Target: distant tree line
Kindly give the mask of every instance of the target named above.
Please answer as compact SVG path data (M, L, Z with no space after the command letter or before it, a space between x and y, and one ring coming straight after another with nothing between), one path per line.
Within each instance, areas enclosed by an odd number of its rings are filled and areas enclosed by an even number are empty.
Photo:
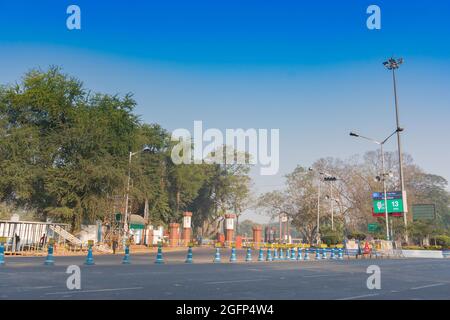
M337 180L328 182L321 178L320 217L320 234L323 241L339 242L346 236L359 238L369 236L382 239L386 236L384 217L375 218L372 214L372 193L383 191L381 182L374 178L381 174L380 152L366 152L363 157L357 156L347 160L332 158L320 159L314 163L311 170L305 167L299 166L291 173L287 175L284 189L266 193L260 196L255 207L261 212L275 218L282 214L286 215L291 219L292 223L301 233L304 240L308 242L315 242L317 235L317 219L319 172L325 173L337 177ZM448 183L443 177L425 172L414 163L412 157L404 154L404 171L409 211L408 216L409 223L407 231L412 241L422 244L426 238L430 243L434 240L440 241L450 234L450 194L447 189ZM385 153L387 171L392 173L386 182L388 191L399 191L397 153ZM412 221L412 204L434 204L436 208L436 219ZM403 239L405 231L403 217L391 217L394 238L398 240ZM377 232L372 234L368 232L368 223L378 223L380 228ZM331 229L331 203L334 207L334 230Z

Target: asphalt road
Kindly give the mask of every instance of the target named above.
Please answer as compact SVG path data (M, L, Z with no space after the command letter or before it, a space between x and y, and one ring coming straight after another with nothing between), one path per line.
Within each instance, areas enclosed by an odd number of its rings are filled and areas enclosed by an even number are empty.
M95 266L84 266L85 257L55 257L55 266L43 266L44 257L5 257L7 263L0 268L0 299L182 299L211 299L215 300L232 299L249 299L266 300L289 299L450 299L450 260L440 259L402 259L301 261L255 262L245 263L245 251L238 251L238 263L229 263L230 250L222 250L222 264L213 264L214 249L196 248L194 252L194 264L184 264L186 252L169 252L164 254L165 265L154 264L156 254L136 254L131 257L132 265L121 265L122 255L94 256ZM67 277L66 270L69 265L78 265L81 270L81 290L69 290L66 285ZM381 289L368 290L366 283L369 276L366 272L369 265L378 265L381 271ZM254 261L258 258L254 251L253 257Z

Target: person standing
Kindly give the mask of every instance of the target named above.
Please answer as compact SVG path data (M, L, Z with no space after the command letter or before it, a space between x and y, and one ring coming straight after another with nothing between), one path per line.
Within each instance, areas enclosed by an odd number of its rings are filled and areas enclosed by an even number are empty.
M113 254L116 254L116 252L118 245L118 235L116 234L114 234L112 238L112 244Z
M15 237L16 251L19 251L20 247L20 237L16 232Z

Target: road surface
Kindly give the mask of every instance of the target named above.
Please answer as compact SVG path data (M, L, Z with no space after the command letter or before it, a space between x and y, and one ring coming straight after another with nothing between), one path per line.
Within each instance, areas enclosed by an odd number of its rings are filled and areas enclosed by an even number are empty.
M349 260L256 262L257 254L253 253L254 262L244 263L245 253L242 249L237 253L238 263L229 263L230 250L222 250L222 264L213 264L214 250L210 248L194 248L194 264L185 264L186 251L164 253L165 265L154 264L156 253L131 255L131 265L121 265L122 255L110 255L94 256L95 266L84 266L85 257L55 257L55 266L43 266L44 257L5 257L6 264L0 268L0 299L181 299L211 299L215 300L238 299L272 300L285 299L450 299L450 259L403 259ZM65 271L69 265L79 265L81 272L81 290L68 290L66 283L68 276ZM368 290L367 285L367 268L371 265L378 265L381 271L381 290Z

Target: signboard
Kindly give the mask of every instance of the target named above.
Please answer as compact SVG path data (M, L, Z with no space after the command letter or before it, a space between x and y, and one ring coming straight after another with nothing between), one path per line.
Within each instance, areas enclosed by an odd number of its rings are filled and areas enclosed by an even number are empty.
M369 224L368 225L368 232L377 232L380 228L379 224L377 223L371 223Z
M226 221L226 229L229 230L234 230L234 219L230 218L227 218Z
M88 246L93 246L94 245L94 241L92 240L88 240Z
M345 244L345 248L348 250L357 250L359 248L358 243L354 240L347 240Z
M288 217L286 216L282 216L281 218L281 222L287 222L288 221Z
M416 204L412 206L413 216L414 221L421 220L433 220L436 218L435 211L435 205L433 204Z
M183 219L183 228L191 228L191 216L184 216Z
M7 238L5 237L0 237L0 244L3 244L7 242Z
M397 192L387 192L386 194L387 210L389 214L399 214L404 212L404 208L403 197L401 192L395 191ZM385 201L383 192L375 192L372 194L373 204L373 211L374 215L378 215L385 214Z

